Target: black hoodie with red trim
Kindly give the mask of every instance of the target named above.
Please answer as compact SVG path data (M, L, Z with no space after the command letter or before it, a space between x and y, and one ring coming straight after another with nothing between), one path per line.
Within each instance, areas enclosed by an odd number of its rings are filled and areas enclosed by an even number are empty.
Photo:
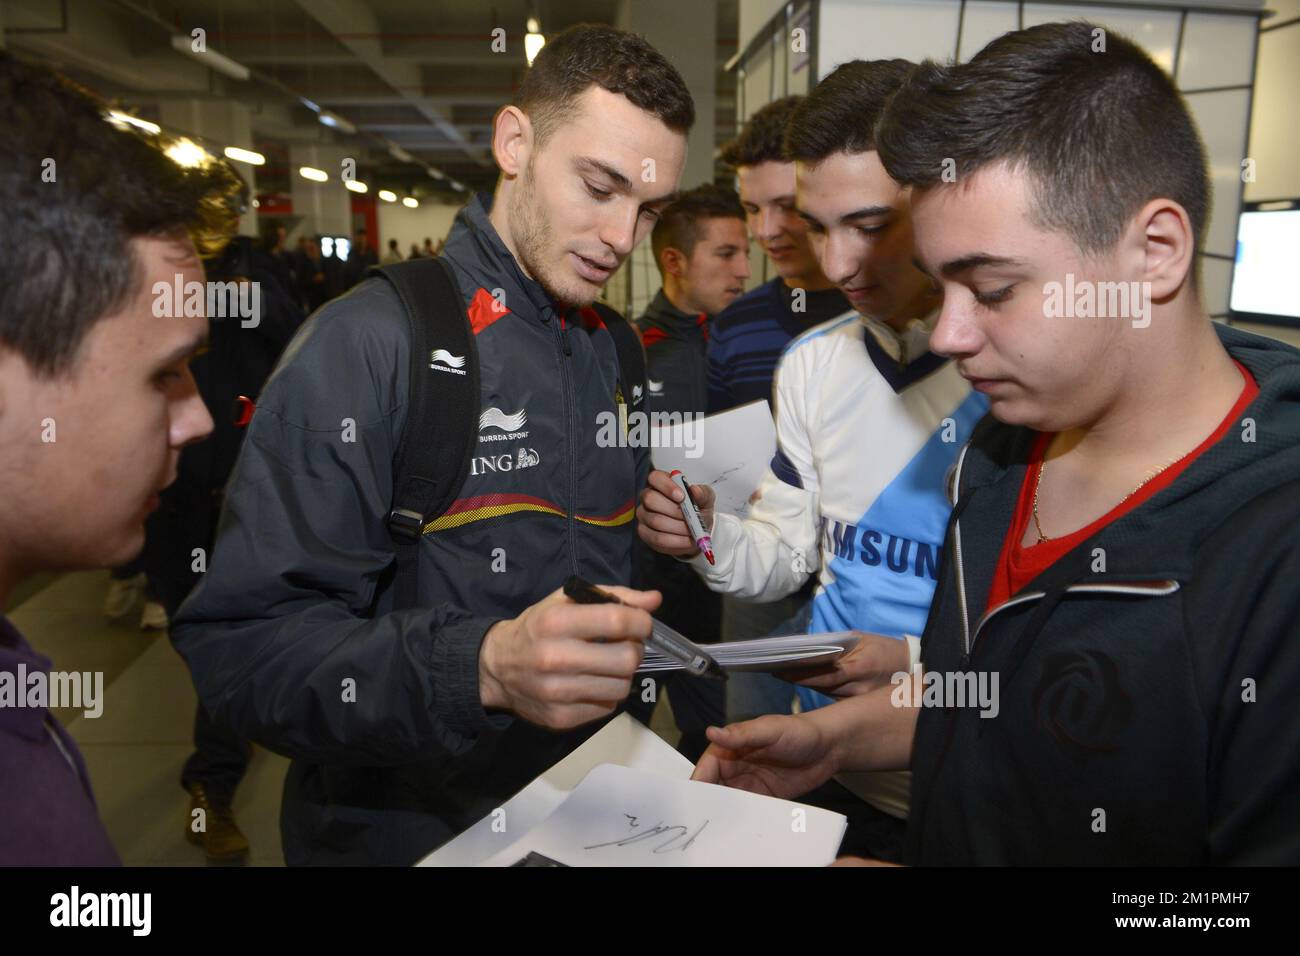
M1300 864L1300 445L1300 351L1226 326L1215 326L1225 346L1256 378L1261 391L1226 435L1200 455L1172 484L1071 551L1007 601L981 614L1026 470L1034 432L985 418L960 458L939 586L921 645L924 670L952 687L995 689L996 714L948 696L941 707L922 707L914 740L912 808L904 857L909 864Z

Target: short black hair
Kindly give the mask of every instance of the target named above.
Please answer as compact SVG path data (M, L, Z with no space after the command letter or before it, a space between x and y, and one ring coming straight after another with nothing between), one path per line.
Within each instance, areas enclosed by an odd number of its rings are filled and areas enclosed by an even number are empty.
M623 96L634 105L658 117L670 130L685 134L696 120L693 99L680 73L666 58L640 36L611 26L579 23L550 38L526 73L519 90L517 104L531 120L537 142L543 143L574 107L574 101L592 85Z
M0 206L6 221L0 233L0 345L21 355L35 373L46 378L68 373L90 328L125 305L141 274L129 240L147 236L188 235L202 257L216 254L234 230L232 212L242 181L217 160L184 168L166 155L164 138L107 121L104 101L47 68L23 63L0 50Z
M1112 249L1133 215L1150 199L1168 197L1186 209L1199 248L1207 221L1210 197L1205 149L1184 100L1169 76L1134 41L1085 21L1042 24L995 39L965 65L942 65L928 60L918 67L891 101L875 131L877 147L886 170L900 184L925 188L947 181L945 166L959 180L985 166L1002 162L1026 170L1034 184L1034 218L1042 227L1064 232L1086 254ZM1093 52L1095 39L1104 35L1105 52Z
M737 136L722 147L720 155L723 163L735 169L748 166L755 166L765 162L787 162L783 145L789 121L804 98L798 95L791 95L774 101L757 110L745 123Z
M746 214L734 189L713 184L704 184L682 193L664 209L652 232L651 239L653 253L657 265L665 248L676 248L689 257L692 253L701 233L701 223L709 219L734 218L744 222Z
M872 61L854 60L842 64L815 86L795 110L786 128L784 150L787 159L813 165L836 153L860 154L875 149L874 129L889 99L901 86L915 65L904 58Z

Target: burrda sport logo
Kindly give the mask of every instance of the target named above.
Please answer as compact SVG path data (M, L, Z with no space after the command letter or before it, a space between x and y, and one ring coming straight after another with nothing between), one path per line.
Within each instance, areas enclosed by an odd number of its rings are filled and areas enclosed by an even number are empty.
M490 407L481 413L479 421L479 443L525 439L529 432L524 429L527 419L526 409L521 409L513 414L508 414L496 407ZM508 450L485 457L475 457L471 463L471 476L477 476L492 472L508 472L533 467L540 464L540 455L535 448L521 447L513 451Z
M455 356L446 349L433 349L430 354L430 369L461 375L467 374L463 368L466 362L465 356Z
M479 421L479 441L502 441L525 438L529 435L527 431L521 431L527 420L526 409L521 409L513 414L506 414L498 407L490 407L481 413ZM492 428L505 434L483 434Z

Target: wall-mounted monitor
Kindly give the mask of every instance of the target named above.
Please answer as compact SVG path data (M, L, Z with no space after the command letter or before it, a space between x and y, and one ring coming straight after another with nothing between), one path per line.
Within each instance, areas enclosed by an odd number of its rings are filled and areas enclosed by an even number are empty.
M1300 200L1247 204L1240 213L1230 299L1231 318L1236 321L1291 325L1300 325Z

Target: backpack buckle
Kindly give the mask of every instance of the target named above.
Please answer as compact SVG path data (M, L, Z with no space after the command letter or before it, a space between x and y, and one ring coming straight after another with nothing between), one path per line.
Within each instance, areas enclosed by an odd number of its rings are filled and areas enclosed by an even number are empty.
M423 516L407 509L394 508L389 514L387 523L391 534L395 537L409 542L419 540L422 534L424 522Z

